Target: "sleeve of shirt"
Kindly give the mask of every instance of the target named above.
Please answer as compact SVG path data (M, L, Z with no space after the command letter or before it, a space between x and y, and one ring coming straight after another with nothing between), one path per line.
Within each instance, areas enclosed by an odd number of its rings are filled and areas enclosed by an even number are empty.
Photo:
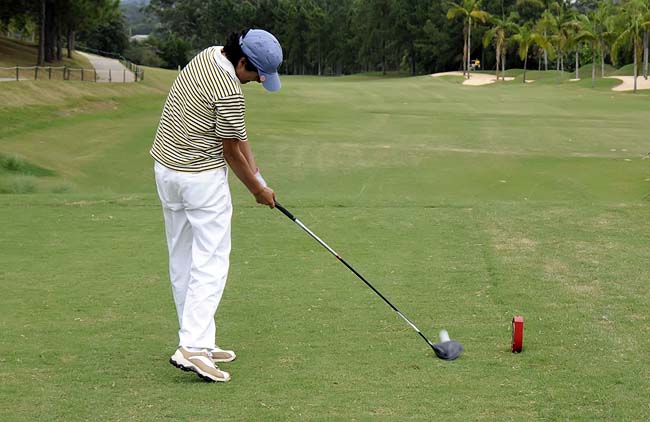
M219 139L237 139L241 141L247 140L247 135L245 125L245 101L242 94L237 94L217 99L216 104L216 123L215 128L216 134Z

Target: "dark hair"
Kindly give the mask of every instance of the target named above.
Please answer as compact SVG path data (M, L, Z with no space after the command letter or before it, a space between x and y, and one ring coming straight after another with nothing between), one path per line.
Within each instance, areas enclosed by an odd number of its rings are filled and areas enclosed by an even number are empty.
M245 66L246 70L251 71L258 72L258 69L252 64L248 58L243 52L240 45L240 37L244 38L249 30L248 29L238 33L234 32L230 34L228 38L224 47L224 51L229 61L236 67L241 58L244 57L246 60L246 64Z

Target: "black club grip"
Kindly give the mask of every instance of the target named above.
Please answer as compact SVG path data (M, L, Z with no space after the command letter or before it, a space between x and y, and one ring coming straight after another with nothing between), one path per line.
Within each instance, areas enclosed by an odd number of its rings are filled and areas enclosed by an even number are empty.
M276 200L275 202L275 207L279 210L286 216L293 221L297 220L296 219L296 217L279 203Z

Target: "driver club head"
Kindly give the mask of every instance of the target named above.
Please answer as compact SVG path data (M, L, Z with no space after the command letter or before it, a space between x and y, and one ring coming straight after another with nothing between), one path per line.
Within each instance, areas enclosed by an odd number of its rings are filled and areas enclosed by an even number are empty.
M463 347L462 344L455 340L451 340L447 331L443 329L439 332L440 342L432 345L431 346L435 353L438 358L445 360L454 360L460 356L463 351Z

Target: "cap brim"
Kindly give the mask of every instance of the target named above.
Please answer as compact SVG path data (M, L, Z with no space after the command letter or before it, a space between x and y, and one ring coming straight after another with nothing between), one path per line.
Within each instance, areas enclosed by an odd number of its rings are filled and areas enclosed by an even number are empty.
M262 83L263 87L271 92L279 90L281 88L281 84L278 72L272 74L268 74L263 72L258 73L266 79Z

